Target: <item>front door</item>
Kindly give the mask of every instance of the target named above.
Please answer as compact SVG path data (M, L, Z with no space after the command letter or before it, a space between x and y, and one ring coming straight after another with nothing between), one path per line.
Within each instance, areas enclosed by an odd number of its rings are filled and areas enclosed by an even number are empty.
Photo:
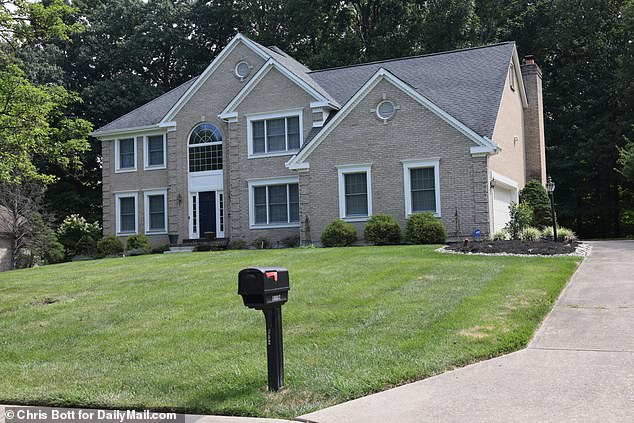
M199 215L200 225L199 237L203 238L207 237L206 233L213 232L217 234L216 225L216 195L215 191L199 192Z

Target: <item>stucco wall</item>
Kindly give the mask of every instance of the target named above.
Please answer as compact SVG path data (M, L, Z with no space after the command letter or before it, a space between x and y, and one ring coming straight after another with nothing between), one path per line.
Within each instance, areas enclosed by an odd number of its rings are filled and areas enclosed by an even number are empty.
M518 78L516 76L515 90L511 89L507 73L507 78L492 139L497 144L501 147L501 151L497 154L489 158L489 169L516 181L520 190L525 184L525 158L524 109L520 93Z
M393 215L405 228L405 207L404 174L402 160L440 158L440 192L441 218L450 236L459 236L472 233L476 227L488 233L488 201L486 157L471 158L470 149L474 143L437 116L387 81L383 79L323 141L309 156L310 170L301 174L300 205L302 220L308 215L311 241L318 241L325 225L339 216L337 166L372 163L372 180L373 214L385 213ZM400 106L393 120L384 123L371 111L384 96ZM355 223L362 239L364 223ZM307 237L306 229L302 228L302 236Z
M227 149L229 156L229 170L224 180L229 184L227 192L229 193L228 202L229 207L230 237L243 239L249 242L260 237L266 237L275 242L291 235L299 235L299 228L273 228L249 229L249 210L248 181L252 179L289 176L298 177L296 173L286 168L285 164L294 153L282 156L257 158L248 158L247 129L247 114L264 113L302 109L303 138L311 130L313 117L309 106L315 99L277 70L272 68L268 73L242 102L237 109L239 122L229 124L230 143Z

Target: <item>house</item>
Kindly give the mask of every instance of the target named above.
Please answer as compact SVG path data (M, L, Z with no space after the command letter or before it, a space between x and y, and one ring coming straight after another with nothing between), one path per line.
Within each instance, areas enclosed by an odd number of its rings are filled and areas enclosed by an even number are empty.
M12 269L11 268L11 250L13 243L12 243L10 223L11 217L10 212L4 207L0 205L0 272Z
M508 207L528 179L545 182L545 154L540 69L530 56L521 64L514 43L508 42L482 47L313 71L275 47L264 47L239 33L199 76L93 132L102 142L104 235L146 234L154 245L212 236L249 241L264 237L274 242L290 236L301 236L302 243L318 242L325 225L337 217L355 224L362 238L364 223L372 214L385 213L395 216L403 227L409 214L429 210L441 218L451 237L470 235L478 228L485 235L503 227L509 219Z

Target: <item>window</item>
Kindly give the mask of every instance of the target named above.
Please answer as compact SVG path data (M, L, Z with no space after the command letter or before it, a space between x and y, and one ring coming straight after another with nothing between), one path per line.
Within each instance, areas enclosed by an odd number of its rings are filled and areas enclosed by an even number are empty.
M381 119L386 120L390 119L394 116L396 109L394 103L388 100L383 100L385 101L380 102L376 109L377 116Z
M299 191L297 178L279 178L268 180L258 180L249 182L250 200L250 222L252 229L263 226L286 227L295 227L299 226Z
M164 169L166 166L166 149L165 136L161 134L162 135L151 135L145 137L145 148L144 152L145 156L144 165L147 170L155 169Z
M145 232L148 234L163 234L167 232L167 191L165 190L144 191L145 217Z
M219 232L224 233L224 194L219 192L218 197L219 205L218 209L219 215Z
M514 65L515 64L511 63L509 69L509 84L511 89L514 90L515 90L515 70Z
M340 218L349 221L363 221L368 219L372 214L371 174L371 165L347 165L338 167L339 191L339 202Z
M406 217L413 213L431 211L440 217L439 169L439 159L431 159L427 160L413 160L403 161L404 173L405 209L406 213Z
M294 152L299 150L301 145L302 123L301 125L301 111L294 111L275 115L259 116L252 116L248 117L248 121L249 155L263 156L270 155L284 155L290 152Z
M129 138L127 139L120 139L115 141L115 171L119 172L136 171L136 138Z
M248 76L251 71L252 67L250 65L247 61L239 61L241 62L237 63L234 69L234 73L237 78L241 80L242 80Z
M128 235L137 233L137 193L121 193L119 194L115 194L116 206L116 226L118 234L126 234Z
M217 127L209 123L204 123L195 127L192 131L189 138L189 172L217 171L223 169L222 146L222 136Z

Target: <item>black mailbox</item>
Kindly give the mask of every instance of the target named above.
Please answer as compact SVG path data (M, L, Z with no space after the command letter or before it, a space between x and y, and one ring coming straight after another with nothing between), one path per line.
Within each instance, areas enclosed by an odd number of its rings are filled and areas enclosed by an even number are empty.
M256 309L262 309L286 303L288 299L289 283L288 271L284 268L270 267L268 268L250 268L244 269L239 272L239 279L238 292L242 297L245 306Z
M288 271L284 268L272 267L264 268L247 268L240 271L238 275L238 293L242 296L244 305L250 308L262 310L265 316L267 340L268 383L269 390L276 391L284 387L283 345L282 336L282 305L288 301L289 281Z

